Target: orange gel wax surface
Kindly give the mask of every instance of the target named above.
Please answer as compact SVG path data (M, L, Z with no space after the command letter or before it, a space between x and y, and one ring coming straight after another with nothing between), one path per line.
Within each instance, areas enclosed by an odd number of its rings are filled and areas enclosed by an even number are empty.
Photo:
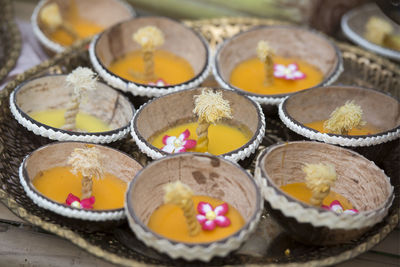
M42 172L41 172L34 178L33 183L34 187L41 193L47 197L59 203L65 203L66 199L70 192L81 199L81 192L82 188L81 184L82 178L81 174L75 175L70 172L70 167L55 167ZM124 205L124 197L127 187L127 183L110 174L106 173L101 179L93 179L92 196L95 196L95 202L93 208L97 210L114 209L122 208Z
M224 124L211 124L208 130L208 137L209 141L208 146L208 153L215 155L219 155L227 153L237 149L241 147L247 143L250 139L252 135L249 130L245 131L242 131L237 128ZM199 123L195 122L184 124L171 128L164 132L154 137L150 138L150 141L152 145L160 149L165 145L162 142L164 135L174 136L178 137L179 135L187 129L190 131L190 135L187 139L192 139L197 141L196 129ZM193 152L197 152L196 148L187 151Z
M151 230L167 238L178 241L192 243L202 243L216 241L227 237L238 231L245 223L244 219L238 211L230 205L228 204L229 208L228 212L224 215L230 219L231 223L228 227L222 227L216 226L212 231L201 230L199 234L195 236L189 236L188 227L182 209L176 205L168 204L163 204L154 211L149 219L148 226ZM194 196L192 197L197 214L197 206L200 201L207 202L215 209L215 207L224 203L223 201L206 196Z
M167 51L161 50L156 50L154 53L154 72L157 79L162 79L169 85L179 84L194 78L194 71L190 63L181 57ZM137 50L126 54L121 58L116 60L109 66L109 70L115 74L121 77L136 83L147 84L155 81L147 81L139 78L132 75L132 72L140 74L144 74L144 63L141 50Z
M308 188L307 187L305 183L291 183L293 184L289 184L281 186L280 189L298 200L308 204L310 204L310 198L312 197L312 193L310 189ZM343 207L343 209L353 209L353 207L351 203L343 196L331 190L329 194L323 201L323 205L329 206L334 200L338 200L341 204Z
M100 26L81 17L74 1L71 1L70 7L67 14L63 19L68 22L71 27L72 27L79 37L81 39L94 35L104 30L104 27ZM55 42L60 44L64 46L69 46L75 41L69 33L62 29L57 29L50 34L50 38Z
M349 135L369 135L378 133L380 131L371 125L366 124L366 125L360 128L361 129L355 128L351 129L348 134ZM322 133L329 133L324 129L323 125L325 121L317 121L309 123L303 124L308 127L316 130Z
M61 128L65 124L65 120L64 116L66 109L61 109L59 110L48 110L30 113L29 116L35 120L43 124L56 128ZM76 128L81 131L86 132L102 132L111 130L109 126L104 122L97 118L91 115L79 112L76 119Z
M239 63L233 70L230 78L230 82L233 86L252 93L269 95L291 93L312 87L320 83L323 79L323 75L321 71L312 65L300 59L286 58L275 56L273 59L274 63L278 64L282 64L286 66L292 63L297 63L299 70L307 76L303 79L295 80L287 80L280 78L275 78L274 76L273 84L269 86L265 86L264 83L266 75L265 73L264 64L257 58L252 58Z

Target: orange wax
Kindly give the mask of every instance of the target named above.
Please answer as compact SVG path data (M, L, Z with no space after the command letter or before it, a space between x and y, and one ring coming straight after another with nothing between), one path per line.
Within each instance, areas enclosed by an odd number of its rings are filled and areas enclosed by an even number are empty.
M69 9L67 13L63 18L75 31L78 35L80 39L82 39L96 34L104 30L104 27L100 26L81 17L77 7L75 1L71 1ZM74 41L71 35L66 32L66 31L62 29L58 29L50 34L50 38L55 42L60 44L64 46L70 46Z
M310 198L312 197L312 193L310 189L308 188L307 187L305 183L291 183L293 184L289 184L281 186L280 189L298 200L308 204L310 204ZM331 190L329 194L323 201L323 205L329 206L334 200L338 200L341 204L344 210L345 209L353 209L353 207L351 203L343 196Z
M274 77L273 84L269 86L264 85L266 74L265 75L264 63L255 57L244 61L235 66L231 74L230 83L234 86L243 90L254 93L272 95L276 94L291 93L312 87L320 83L323 79L323 74L319 69L308 63L302 60L293 58L286 58L275 56L273 59L274 63L278 64L282 64L286 66L292 63L297 63L299 70L307 76L303 79L295 80L287 80Z
M81 199L81 181L82 177L81 174L75 175L70 172L71 167L55 167L42 172L41 172L34 178L33 183L34 187L45 196L59 203L65 203L66 199L70 192ZM127 187L127 183L110 174L106 173L102 179L93 179L92 196L96 197L93 207L96 210L113 209L122 208L124 204L124 197Z
M231 223L228 227L221 227L217 226L213 231L202 230L197 236L190 236L189 233L187 223L182 210L178 206L171 204L163 204L154 211L149 219L148 226L151 230L163 236L173 240L191 243L199 243L210 242L222 239L231 235L239 230L245 223L244 219L238 211L230 205L228 203L229 211L224 215L230 219ZM223 201L206 196L193 196L192 198L197 212L197 206L200 201L207 202L211 204L213 208L224 203Z
M243 146L250 140L252 135L250 130L240 130L237 128L224 124L211 124L208 130L208 140L209 138L208 150L209 154L218 155L224 154L237 149ZM188 139L198 140L197 139L196 129L198 125L197 121L191 123L187 123L173 127L162 133L154 136L149 139L152 145L160 149L165 145L162 143L163 137L166 135L179 137L178 136L187 129L190 131L190 135ZM199 152L195 148L187 151L195 152Z
M366 135L375 134L381 131L378 130L378 129L371 125L367 124L366 125L361 127L360 129L356 128L351 129L348 134L349 135ZM309 123L303 124L308 127L316 130L322 133L327 133L329 132L324 129L323 125L325 121L317 121Z
M190 63L183 58L167 51L161 50L156 50L154 53L154 71L157 78L164 80L167 84L172 85L182 83L193 78L194 76L194 71ZM121 77L134 82L142 84L147 84L149 81L144 80L139 77L132 75L132 72L138 73L139 75L144 73L144 63L141 50L137 50L126 54L121 58L113 62L109 67L110 71Z

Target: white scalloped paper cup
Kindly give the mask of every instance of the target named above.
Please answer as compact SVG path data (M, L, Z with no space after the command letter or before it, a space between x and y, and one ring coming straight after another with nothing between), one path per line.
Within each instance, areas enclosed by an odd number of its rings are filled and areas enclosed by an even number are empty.
M292 236L299 241L307 244L320 245L333 245L349 241L359 237L374 225L380 222L387 215L394 198L393 187L385 173L372 162L353 151L339 147L322 143L301 141L275 145L267 148L259 155L256 165L255 178L262 191L267 207L271 214L284 229ZM346 197L360 212L356 214L338 214L332 211L321 208L317 208L298 200L281 190L280 186L292 183L304 182L304 175L302 168L305 163L329 163L335 167L338 177L332 190Z
M254 230L260 218L263 207L263 201L258 187L252 177L238 165L219 157L197 153L184 153L163 158L148 165L138 173L130 184L126 197L125 209L130 227L137 237L148 246L175 259L180 258L190 261L196 260L207 261L216 256L223 257L240 246ZM163 204L163 185L175 180L179 180L191 187L195 195L205 195L225 201L237 209L245 220L245 225L235 233L223 239L206 243L188 243L174 241L159 235L148 228L147 223L150 215L159 205ZM200 175L208 178L211 174L214 179L201 179Z
M62 203L57 202L44 195L36 189L32 182L38 173L59 166L68 166L67 161L69 156L75 148L82 148L87 147L88 143L78 142L55 142L39 148L34 151L25 157L19 168L19 176L21 184L29 198L40 207L65 217L69 218L102 223L107 222L111 222L118 223L125 218L123 207L117 209L103 210L90 210L75 208ZM132 180L135 175L142 167L140 164L126 154L112 148L100 145L89 144L99 149L102 154L107 159L103 161L103 166L105 173L109 173L128 183Z
M177 125L178 122L183 123L196 121L196 119L192 113L194 106L193 99L194 95L199 95L204 88L198 88L194 89L189 89L166 95L152 100L141 106L135 115L131 123L131 135L141 151L153 159L158 159L166 156L170 154L155 147L148 141L153 135L161 131ZM264 138L265 132L265 118L260 105L244 95L230 90L222 89L212 89L223 92L223 97L229 101L233 111L232 126L243 127L243 126L251 131L252 135L251 139L241 147L221 155L223 157L234 162L245 159L254 153ZM231 122L227 121L228 125Z
M164 17L139 17L123 22L116 25L94 38L89 49L90 60L94 68L99 74L108 84L125 92L129 92L135 96L150 97L158 97L170 93L196 87L204 81L209 75L211 68L211 53L207 41L200 35L180 22ZM131 37L140 27L148 26L150 25L157 26L164 33L165 43L160 48L183 58L188 61L193 68L195 73L194 77L182 83L164 86L158 86L136 83L121 77L109 70L109 65L115 60L132 51L140 49L139 45L134 42Z
M97 82L97 86L96 90L87 92L87 96L83 98L80 105L80 111L93 116L107 123L111 129L103 132L86 132L70 131L49 126L34 120L29 114L33 112L55 109L66 109L70 100L73 88L65 85L65 81L66 75L50 75L33 79L19 85L10 95L10 110L14 117L23 127L37 135L51 140L62 141L78 141L96 143L111 143L119 140L123 138L128 134L131 120L134 114L135 110L132 104L120 93L103 83Z
M343 70L343 64L340 49L330 40L325 36L317 31L298 26L277 25L273 26L262 26L256 27L244 32L239 33L220 44L217 48L213 64L213 73L216 80L222 88L239 91L245 94L255 101L264 106L270 105L275 106L280 104L284 98L293 93L277 94L273 95L269 94L259 94L250 92L236 87L230 83L230 78L232 71L240 62L256 56L256 46L259 41L264 40L274 49L276 54L284 57L299 58L317 67L322 71L324 78L320 83L314 86L325 86L333 83L339 76Z

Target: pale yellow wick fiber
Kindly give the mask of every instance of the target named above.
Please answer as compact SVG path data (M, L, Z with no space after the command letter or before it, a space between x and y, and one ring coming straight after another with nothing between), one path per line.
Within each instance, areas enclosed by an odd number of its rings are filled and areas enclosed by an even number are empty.
M39 15L41 20L45 25L54 30L56 28L62 25L63 22L61 14L58 6L56 3L52 3L43 7Z
M359 128L367 124L362 119L363 112L360 106L355 104L353 100L352 101L348 101L342 106L335 109L331 114L329 119L325 121L323 126L325 130L331 133L338 134L347 134L351 129L355 128Z
M199 118L199 121L204 121L208 123L214 123L219 120L223 118L227 118L232 119L232 111L228 100L223 99L221 91L212 92L212 90L208 90L204 89L200 95L194 96L195 103L195 107L193 111Z
M93 178L99 179L103 177L104 172L102 166L102 156L99 150L95 147L91 147L87 148L77 148L73 151L68 159L68 164L72 165L72 173L76 174L80 172L83 176Z
M138 31L133 34L132 39L139 44L144 48L153 49L156 47L161 46L164 42L164 36L161 30L158 28L154 26L147 26L140 28Z

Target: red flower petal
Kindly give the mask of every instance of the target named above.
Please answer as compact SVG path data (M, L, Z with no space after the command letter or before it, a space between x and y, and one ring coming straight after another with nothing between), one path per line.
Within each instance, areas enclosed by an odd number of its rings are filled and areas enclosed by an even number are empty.
M216 207L214 211L217 216L224 215L228 212L229 208L228 204L226 203L224 203Z
M199 214L197 215L196 216L196 217L199 223L202 225L207 221L207 219L204 215L200 214Z
M162 140L162 143L166 145L167 145L167 139L171 136L165 135L164 136Z
M189 139L185 141L183 145L186 149L190 149L195 147L197 143L196 140Z
M72 203L76 201L80 202L80 199L76 196L71 193L68 194L70 195L68 195L66 200L66 204L70 206L71 204Z
M206 202L202 202L202 201L198 203L197 209L200 214L205 215L208 211L212 211L213 210L212 206L208 203Z
M186 140L190 135L190 132L187 128L184 132L182 132L178 138L182 141Z
M230 225L231 223L230 219L224 216L217 216L215 220L214 220L218 226L222 227L226 227Z
M87 209L93 209L93 205L95 202L95 198L96 197L92 196L89 198L83 199L81 202L81 204L82 208Z
M208 220L203 224L202 225L202 229L205 230L209 230L207 231L213 230L216 226L215 220Z

